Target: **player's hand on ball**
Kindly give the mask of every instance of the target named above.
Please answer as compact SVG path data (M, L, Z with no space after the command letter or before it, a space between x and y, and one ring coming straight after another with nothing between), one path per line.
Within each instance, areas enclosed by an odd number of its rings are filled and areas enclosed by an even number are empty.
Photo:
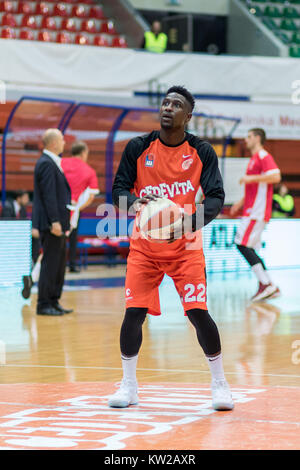
M139 212L143 206L151 201L154 201L161 197L160 196L152 194L148 194L138 199L134 202L132 206L135 212Z
M185 232L185 227L189 227L190 226L192 227L192 222L191 218L192 217L187 214L185 214L183 209L181 209L182 221L181 225L177 226L171 230L170 234L170 238L167 243L172 243L176 240L181 239ZM189 223L189 217L190 219L190 225Z

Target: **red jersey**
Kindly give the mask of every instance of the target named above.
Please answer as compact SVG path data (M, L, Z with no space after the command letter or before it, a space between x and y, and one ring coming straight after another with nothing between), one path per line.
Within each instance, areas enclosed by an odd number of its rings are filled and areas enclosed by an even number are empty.
M272 210L273 184L263 183L251 183L245 185L245 197L244 202L243 215L252 219L261 220L268 222L271 216ZM251 157L246 172L247 175L259 175L277 173L280 171L273 158L266 150L262 149Z
M204 223L208 223L219 213L223 205L224 199L223 183L218 166L218 159L213 148L210 144L191 134L187 133L183 142L176 146L169 146L163 143L158 130L151 133L131 140L127 145L122 157L115 179L113 187L113 199L116 205L119 205L119 197L126 196L128 209L135 200L149 194L156 194L170 199L184 209L186 213L194 214L196 210L195 199L200 187L205 197L204 204ZM192 254L195 249L202 249L202 241L192 248L193 240L189 237L184 237L169 244L165 242L157 244L141 238L134 229L130 245L131 249L147 253L151 258L167 259ZM201 239L201 232L197 231L197 236ZM190 252L186 247L190 243Z
M80 195L88 188L98 193L98 181L96 173L94 169L90 167L87 163L76 157L61 158L61 165L64 173L71 189L71 200L77 202Z

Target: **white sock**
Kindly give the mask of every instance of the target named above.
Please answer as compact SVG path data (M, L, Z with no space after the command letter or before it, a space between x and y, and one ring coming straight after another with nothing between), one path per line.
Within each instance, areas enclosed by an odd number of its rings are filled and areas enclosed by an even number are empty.
M138 355L131 357L127 357L123 355L121 355L123 371L123 375L124 379L132 381L136 381L136 369L137 365Z
M214 380L225 380L222 357L222 353L221 352L218 356L210 357L206 357L211 373L213 381Z
M33 282L34 283L38 282L40 274L41 264L41 262L39 261L37 261L33 268L31 273L31 277Z
M251 268L253 272L259 281L260 282L265 285L271 283L271 280L267 272L263 267L261 263L257 263L256 265L252 266L252 268Z

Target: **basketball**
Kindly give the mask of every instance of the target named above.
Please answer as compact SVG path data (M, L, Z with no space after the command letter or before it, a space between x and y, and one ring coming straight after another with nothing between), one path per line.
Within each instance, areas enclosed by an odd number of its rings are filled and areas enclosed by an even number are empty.
M159 198L158 200L151 201L142 207L138 217L138 227L143 237L150 241L158 243L164 241L170 240L172 231L182 226L182 210L178 205L169 199L165 198Z

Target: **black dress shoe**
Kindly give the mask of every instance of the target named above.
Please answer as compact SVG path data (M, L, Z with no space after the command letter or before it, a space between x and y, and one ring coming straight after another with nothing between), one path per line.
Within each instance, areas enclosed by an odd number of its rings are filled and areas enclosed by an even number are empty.
M22 277L23 283L23 287L22 294L23 298L27 299L29 298L31 293L31 289L33 284L32 280L31 275L26 275Z
M75 266L74 268L74 266L69 268L69 272L74 273L80 273L80 268L79 268Z
M64 313L52 306L48 306L50 307L38 308L36 314L38 315L42 315L55 316L60 316Z
M74 312L73 311L73 309L66 309L62 307L59 303L56 303L54 306L55 309L61 312L63 313L61 314L66 314Z

